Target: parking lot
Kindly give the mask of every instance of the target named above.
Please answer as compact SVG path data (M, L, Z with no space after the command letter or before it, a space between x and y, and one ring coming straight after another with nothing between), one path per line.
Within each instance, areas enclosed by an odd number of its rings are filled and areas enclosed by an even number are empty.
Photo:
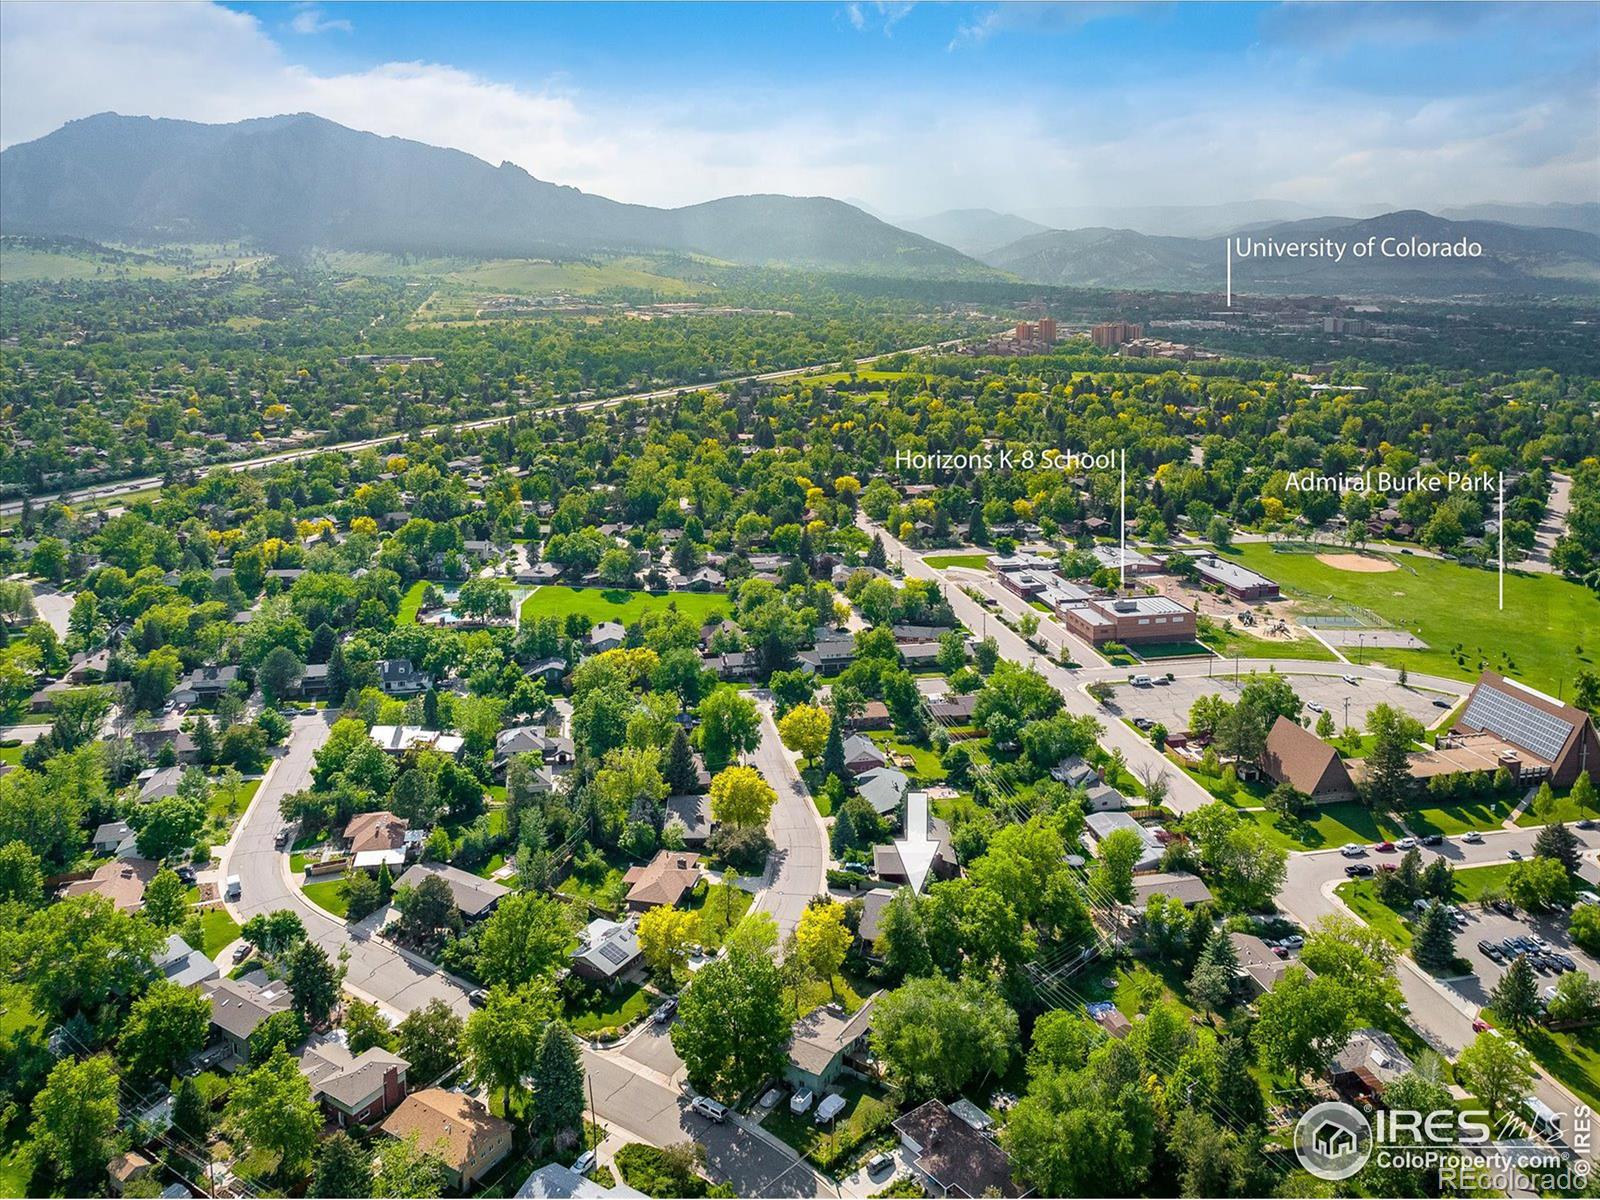
M1326 675L1295 675L1286 677L1304 702L1314 725L1318 711L1313 704L1331 713L1339 730L1346 726L1348 701L1348 724L1362 729L1366 714L1381 703L1396 707L1429 726L1445 716L1447 710L1434 706L1433 700L1444 699L1453 707L1458 697L1435 691L1402 687L1392 682L1366 678L1348 684L1337 672ZM1142 687L1119 682L1107 707L1113 715L1147 719L1174 731L1188 728L1188 714L1195 701L1204 695L1219 694L1231 702L1237 701L1244 685L1249 682L1249 671L1242 671L1237 683L1232 677L1230 664L1216 662L1214 677L1179 677L1168 683ZM1129 674L1142 672L1160 678L1159 664L1152 664Z
M1502 954L1498 961L1478 948L1481 941L1500 943L1507 939L1532 936L1543 939L1551 950L1568 956L1575 961L1577 969L1593 976L1600 976L1600 963L1573 944L1566 930L1567 918L1565 914L1507 916L1494 910L1469 907L1463 910L1466 920L1457 935L1457 955L1472 964L1472 977L1449 980L1447 985L1480 1007L1489 1004L1489 996L1503 975L1510 958ZM1536 966L1535 971L1541 993L1559 979L1561 973L1553 968Z

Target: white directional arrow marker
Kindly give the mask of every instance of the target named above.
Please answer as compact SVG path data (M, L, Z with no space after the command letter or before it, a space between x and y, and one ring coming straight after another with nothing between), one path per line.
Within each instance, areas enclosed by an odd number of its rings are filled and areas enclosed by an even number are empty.
M930 820L928 794L923 791L911 791L906 794L906 838L894 842L914 891L921 892L938 850L938 843L929 838Z

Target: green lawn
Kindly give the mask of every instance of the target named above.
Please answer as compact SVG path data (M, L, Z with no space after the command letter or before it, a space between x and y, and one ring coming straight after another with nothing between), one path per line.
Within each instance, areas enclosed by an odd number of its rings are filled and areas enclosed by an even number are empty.
M1516 802L1515 797L1493 797L1481 800L1437 806L1430 805L1408 810L1403 814L1407 825L1413 833L1422 836L1435 833L1451 836L1471 830L1485 831L1500 828Z
M1497 1021L1489 1010L1484 1010L1485 1019L1510 1033L1528 1050L1543 1069L1591 1106L1600 1106L1600 1026L1555 1032L1538 1026L1521 1033L1515 1033Z
M0 747L0 764L6 764L13 767L20 766L24 747L20 745Z
M1264 639L1236 627L1226 628L1216 624L1197 633L1200 642L1224 658L1260 659L1287 658L1320 661L1337 661L1336 656L1322 643L1311 637L1292 639Z
M606 1029L617 1029L645 1013L650 1008L648 995L640 985L625 985L611 992L597 987L588 987L577 997L567 1002L565 1009L567 1023L575 1034L586 1037Z
M31 994L25 985L15 982L2 982L0 986L0 1036L9 1037L31 1026L41 1030L45 1027L43 1018L34 1007Z
M614 852L601 860L597 867L591 870L581 870L576 867L558 886L557 890L566 895L584 901L604 913L615 917L620 911L627 887L622 877L628 867L634 865L631 859L619 852Z
M221 787L214 787L208 805L208 818L225 828L246 811L263 781L259 778L243 780L238 788L230 794Z
M564 618L571 613L581 613L590 617L596 624L607 621L616 621L626 624L636 621L647 612L672 607L703 623L713 614L727 615L732 610L728 598L723 594L686 592L672 593L655 593L594 588L574 588L563 586L541 586L524 600L521 609L521 619L525 621L543 615L553 615Z
M395 626L399 627L415 623L419 614L425 590L427 586L426 581L418 580L411 585L402 597L395 619Z
M1516 822L1519 826L1533 826L1557 822L1572 822L1580 819L1600 817L1600 813L1593 810L1580 810L1567 788L1565 792L1557 791L1556 805L1546 818L1535 813L1531 807L1518 816Z
M1432 559L1396 556L1399 570L1381 573L1348 572L1325 565L1309 554L1275 552L1265 543L1238 546L1230 555L1273 579L1307 605L1335 611L1340 603L1357 605L1417 634L1430 648L1420 651L1379 650L1369 653L1385 663L1454 678L1476 679L1480 663L1553 694L1562 680L1570 681L1577 666L1594 662L1593 630L1600 629L1600 596L1580 585L1551 575L1510 573L1505 578L1505 609L1497 607L1497 573ZM1452 649L1462 643L1460 662Z
M202 951L207 957L214 959L229 944L237 938L240 927L222 906L205 911L201 918L205 936Z
M828 983L813 979L806 980L800 987L798 1005L795 1000L795 991L787 987L784 992L784 1008L798 1019L824 1004L836 1001L842 1005L848 1014L859 1010L863 999L851 982L844 975L835 975L831 992Z
M827 1092L844 1095L847 1104L829 1127L820 1127L814 1122L815 1103L807 1113L796 1116L790 1112L786 1103L781 1104L762 1120L762 1127L783 1140L822 1171L834 1171L851 1160L862 1144L888 1128L895 1116L895 1107L882 1094L859 1079L842 1077L828 1087Z
M946 776L939 754L930 748L918 746L905 742L886 732L876 732L868 736L887 751L909 755L915 765L911 772L917 782L927 786L943 781Z
M987 565L989 555L981 553L968 553L964 554L948 554L924 557L924 563L937 570L943 570L955 567L982 569Z
M1336 893L1344 903L1388 940L1402 950L1408 949L1412 940L1409 907L1403 912L1389 906L1379 899L1374 878L1365 878L1348 881L1337 886ZM1506 863L1456 870L1454 879L1453 901L1459 904L1478 902L1488 891L1502 887L1516 864Z
M700 916L701 931L699 937L701 945L710 948L720 948L727 932L736 926L752 904L753 896L742 888L717 883L706 889L704 896L695 906Z
M303 893L308 900L337 917L344 918L348 911L348 898L345 888L345 880L341 877L306 884L302 889Z
M1173 658L1202 657L1209 654L1209 649L1197 640L1188 642L1145 644L1129 647L1134 657L1147 662Z
M1387 816L1380 816L1358 803L1351 801L1310 807L1306 819L1296 821L1261 809L1242 814L1252 819L1277 843L1291 850L1313 850L1337 847L1351 842L1370 843L1404 836L1402 828Z

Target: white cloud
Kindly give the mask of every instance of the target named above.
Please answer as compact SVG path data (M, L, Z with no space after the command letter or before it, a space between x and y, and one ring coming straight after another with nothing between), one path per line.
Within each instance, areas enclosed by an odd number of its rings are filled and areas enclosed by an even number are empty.
M668 95L593 93L571 82L514 86L450 64L393 61L357 71L320 73L293 63L256 18L207 4L0 4L0 145L41 137L68 120L103 111L220 122L306 110L359 129L461 149L495 164L509 159L538 177L633 202L674 205L752 191L860 197L886 212L915 216L947 207L985 206L1014 211L1070 206L1216 203L1255 197L1298 200L1330 210L1379 201L1427 207L1482 199L1569 200L1592 194L1597 158L1595 82L1579 77L1533 92L1510 87L1465 98L1403 100L1310 86L1268 71L1246 78L1137 79L1112 91L1065 87L1036 97L979 74L957 86L933 77L920 91L893 85L837 88L828 81L684 84ZM869 30L897 21L898 6L857 9ZM1071 14L1039 11L1033 21L1071 20Z
M288 28L297 34L312 35L332 31L349 33L353 31L353 25L348 19L327 17L323 10L313 4L303 4L288 23Z

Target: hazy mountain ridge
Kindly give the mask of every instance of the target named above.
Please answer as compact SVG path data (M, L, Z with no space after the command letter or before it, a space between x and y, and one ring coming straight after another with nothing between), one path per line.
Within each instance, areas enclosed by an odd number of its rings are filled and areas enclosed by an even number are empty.
M1335 262L1324 259L1235 258L1233 278L1235 289L1265 291L1391 292L1426 295L1490 292L1501 294L1593 293L1600 289L1600 236L1569 229L1524 227L1489 221L1453 221L1414 209L1359 220L1320 217L1255 227L1246 235L1252 239L1303 240L1326 237L1349 243L1387 237L1438 242L1477 241L1484 249L1483 258L1376 258ZM1152 236L1125 229L1078 229L1039 233L981 256L987 263L1034 282L1054 285L1216 291L1224 286L1228 237L1200 239Z
M823 197L739 196L671 210L622 203L543 181L510 162L496 167L463 152L359 132L306 113L218 125L104 114L69 123L48 136L0 152L0 230L11 233L83 237L101 241L249 239L280 252L316 247L492 256L671 250L760 265L777 263L903 274L988 276L990 269L944 245L894 227L842 202Z
M950 210L922 218L892 220L898 227L952 247L966 254L978 257L1029 236L1048 231L1049 227L1016 215L985 208Z

